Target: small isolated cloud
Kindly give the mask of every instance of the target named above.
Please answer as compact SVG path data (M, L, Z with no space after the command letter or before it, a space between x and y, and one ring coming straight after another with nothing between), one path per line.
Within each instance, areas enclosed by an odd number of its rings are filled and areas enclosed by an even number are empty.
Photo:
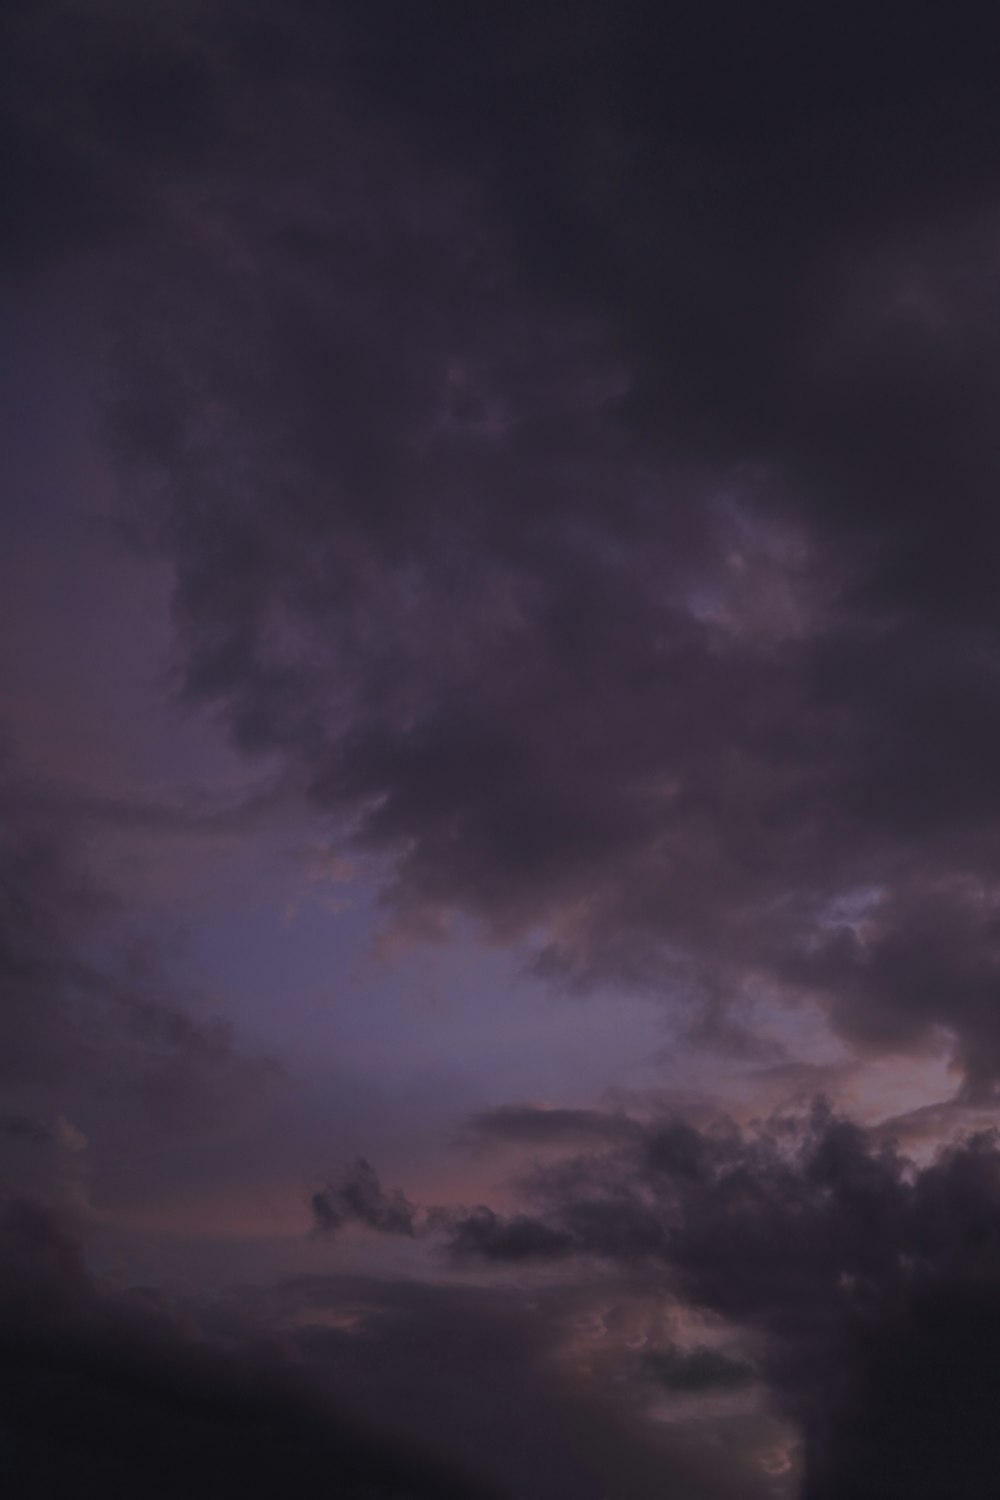
M412 1237L415 1233L415 1208L398 1189L390 1192L384 1191L374 1168L364 1159L360 1157L341 1179L313 1193L310 1203L315 1227L321 1233L332 1234L348 1224L356 1223L382 1234Z

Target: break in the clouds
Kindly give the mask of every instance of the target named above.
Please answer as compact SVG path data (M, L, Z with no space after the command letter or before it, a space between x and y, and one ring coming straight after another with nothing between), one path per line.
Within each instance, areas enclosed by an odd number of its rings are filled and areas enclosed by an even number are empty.
M70 1203L99 1221L103 1210L91 1194L96 1176L98 1201L115 1178L155 1176L172 1144L191 1153L215 1148L268 1115L282 1078L281 1063L243 1041L228 1020L212 1012L211 1002L180 981L163 946L130 929L121 899L98 881L87 855L93 809L33 779L9 759L0 768L0 973L4 995L0 1019L0 1178L8 1190L31 1191L61 1206Z
M76 1309L40 1354L12 1296L4 1316L102 1485L136 1488L127 1385L143 1386L143 1431L164 1436L183 1407L181 1462L218 1477L221 1448L193 1434L223 1418L245 1436L271 1401L232 1384L203 1321L211 1281L257 1327L280 1320L309 1391L337 1389L348 1417L428 1444L491 1484L556 1500L645 1495L980 1496L991 1461L997 1149L989 1134L952 1139L956 1126L989 1125L1000 1085L1000 613L998 607L1000 124L995 27L980 8L611 4L224 0L129 6L116 0L25 0L4 10L2 306L13 311L0 678L11 745L0 766L0 1154L22 1275L26 1233ZM207 1351L129 1321L110 1287L162 1268L172 1306L185 1264ZM818 1077L835 1092L833 1112L790 1120L772 1108ZM278 1428L324 1464L324 1442L289 1394ZM145 1184L142 1233L114 1195L121 1182ZM65 1483L30 1437L39 1494ZM438 1410L458 1401L476 1438L456 1436ZM73 1211L82 1243L56 1240L53 1215ZM17 1423L34 1433L42 1420L32 1384ZM365 1446L358 1481L386 1488Z

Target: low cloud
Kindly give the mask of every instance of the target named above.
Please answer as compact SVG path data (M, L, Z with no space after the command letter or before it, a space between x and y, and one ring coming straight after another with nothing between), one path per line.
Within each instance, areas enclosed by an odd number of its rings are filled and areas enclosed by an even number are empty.
M769 1451L787 1440L787 1432L762 1402L739 1392L739 1410L700 1409L693 1425L649 1420L649 1405L667 1395L641 1366L636 1350L666 1347L670 1338L670 1307L659 1298L622 1280L566 1277L531 1287L472 1278L427 1282L330 1275L298 1278L250 1293L248 1315L293 1342L298 1355L343 1408L454 1453L470 1471L489 1473L510 1497L537 1496L539 1500L603 1500L618 1494L629 1500L655 1500L673 1490L694 1500L773 1500L790 1492L765 1467Z
M523 1186L537 1210L504 1216L488 1210L429 1209L423 1226L457 1260L521 1267L557 1260L627 1273L636 1285L659 1280L660 1294L719 1320L758 1349L753 1363L710 1347L653 1349L643 1358L644 1375L675 1394L742 1390L760 1378L802 1435L804 1500L841 1494L939 1497L949 1473L955 1493L972 1495L992 1469L993 1407L1000 1378L991 1350L1000 1322L1000 1143L994 1131L975 1133L918 1167L878 1133L868 1133L817 1102L807 1114L781 1114L745 1131L723 1120L703 1129L669 1117L648 1122L631 1141L533 1167Z
M5 1393L0 1460L12 1494L35 1497L82 1492L117 1498L141 1491L155 1497L263 1497L324 1483L348 1500L499 1500L495 1488L463 1478L410 1447L340 1415L273 1343L263 1343L250 1327L213 1331L209 1321L147 1290L113 1291L92 1279L71 1230L30 1199L5 1199L0 1206L0 1378Z
M359 1158L348 1172L337 1182L315 1192L309 1202L316 1228L323 1233L334 1233L348 1223L357 1223L382 1234L414 1236L416 1209L399 1190L385 1192L374 1169L364 1158Z

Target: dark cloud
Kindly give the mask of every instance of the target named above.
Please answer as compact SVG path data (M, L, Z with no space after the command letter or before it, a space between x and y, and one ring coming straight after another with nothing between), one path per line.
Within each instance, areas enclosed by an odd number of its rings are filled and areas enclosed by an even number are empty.
M619 1488L634 1500L655 1500L668 1482L696 1500L774 1496L776 1492L755 1462L773 1436L766 1416L750 1415L688 1433L645 1423L642 1414L643 1383L621 1389L621 1337L659 1321L654 1307L629 1320L635 1294L625 1287L568 1287L534 1291L342 1277L315 1277L247 1288L206 1304L147 1287L116 1287L93 1276L72 1226L29 1199L6 1197L0 1207L0 1378L4 1399L0 1464L11 1491L34 1499L67 1493L125 1498L140 1482L151 1495L253 1496L325 1481L336 1494L362 1500L534 1494L542 1500L562 1500L568 1488L582 1500L599 1500ZM577 1329L596 1322L611 1332L609 1380L584 1380L563 1347ZM453 1454L450 1468L424 1454Z
M106 325L93 385L105 396L125 533L172 567L177 697L209 715L383 875L387 920L401 936L440 937L467 917L555 984L659 990L698 1037L752 1056L764 1044L735 1018L742 1001L817 1006L856 1056L944 1051L963 1075L958 1110L986 1108L1000 1079L998 549L1000 338L995 297L1000 125L995 25L982 10L814 5L665 7L634 0L486 7L399 3L118 6L8 6L4 266L15 275L65 275ZM978 1136L919 1168L827 1112L750 1131L511 1107L474 1120L474 1138L563 1151L534 1173L535 1211L418 1209L363 1162L312 1198L316 1227L442 1237L456 1260L524 1274L535 1259L562 1273L577 1258L674 1291L761 1343L752 1365L805 1438L805 1498L982 1495L989 1485L995 1396L997 1145ZM21 1151L50 1118L176 1127L254 1105L269 1070L177 996L155 950L108 943L114 915L86 869L83 809L40 807L5 770L0 788L0 974L5 1147ZM11 1388L41 1493L66 1491L58 1449L92 1465L94 1493L122 1487L116 1435L133 1434L164 1494L194 1473L276 1479L297 1421L253 1392L111 1339L75 1251L29 1217L17 1229L38 1251L37 1325L69 1300L99 1331L58 1337ZM743 1359L669 1343L641 1367L673 1395L739 1386ZM54 1394L63 1441L41 1448L43 1393ZM302 1440L314 1471L341 1473L311 1426ZM555 1479L548 1492L588 1494L585 1463ZM608 1453L596 1439L600 1485L618 1490ZM409 1376L433 1365L426 1333ZM506 1344L512 1369L535 1344Z
M211 153L225 135L224 81L206 54L211 8L199 17L191 6L151 6L140 18L117 6L91 4L84 0L57 0L43 9L17 1L4 7L3 107L0 124L3 147L3 192L7 210L0 246L0 269L20 279L119 246L156 223L159 197Z
M385 1192L374 1169L364 1158L359 1158L338 1183L317 1191L310 1200L313 1218L317 1229L326 1233L334 1232L348 1223L357 1223L381 1233L413 1236L415 1232L415 1209L399 1190Z
M299 8L234 30L220 17L196 48L240 134L185 157L185 189L115 277L116 436L130 528L174 563L179 689L188 704L218 709L241 751L277 757L354 844L389 870L386 904L399 929L433 935L462 913L532 946L536 972L579 986L608 982L660 986L714 1016L697 1034L732 1038L724 1011L737 992L819 1001L853 1046L874 1051L950 1046L976 1088L994 1078L997 1046L990 987L1000 725L996 654L993 398L1000 368L991 296L996 104L978 33L829 10L807 28L788 12L779 48L736 10L705 24L637 5L464 17L430 6L418 26L391 6L342 9L334 23ZM908 919L934 907L939 946L921 986L911 986L894 955ZM141 130L151 182L174 181L152 147ZM167 118L172 84L149 104Z
M997 1072L991 1016L1000 976L1000 927L992 898L977 880L970 877L948 881L902 881L874 901L858 925L840 925L806 951L789 956L788 972L834 997L839 1024L847 1038L884 1050L903 1049L927 1038L934 1028L950 1028L957 1034L968 1094L972 1098L992 1090Z
M52 1145L56 1138L53 1129L45 1123L26 1115L15 1112L0 1113L0 1135L35 1145Z
M634 1369L636 1345L651 1346L662 1334L663 1306L625 1284L568 1281L523 1287L458 1281L425 1283L330 1275L297 1279L252 1293L252 1318L293 1340L298 1354L342 1409L455 1453L469 1471L490 1474L506 1493L546 1500L602 1500L618 1494L633 1500L652 1500L672 1490L696 1500L748 1497L772 1500L785 1493L757 1462L776 1440L775 1420L757 1408L716 1417L706 1409L689 1430L677 1422L649 1422L645 1406L658 1390L643 1371Z
M644 1362L646 1370L655 1381L671 1391L691 1393L739 1389L751 1383L755 1377L754 1367L745 1361L734 1359L714 1349L706 1348L685 1351L674 1348L648 1354Z
M386 919L400 935L438 938L467 917L555 985L661 991L695 1036L751 1057L764 1044L736 1020L743 1001L818 1007L855 1057L946 1052L962 1077L949 1122L991 1106L1000 1077L1000 661L996 257L1000 156L996 25L984 10L851 6L652 5L645 0L491 7L401 3L123 6L6 6L2 266L16 278L64 275L106 328L94 372L120 481L120 528L173 568L176 691L383 874ZM633 1383L672 1401L769 1391L804 1439L804 1500L982 1497L995 1471L1000 1156L994 1136L974 1136L921 1167L826 1110L749 1130L514 1106L476 1116L468 1136L540 1153L526 1210L417 1208L363 1162L312 1197L314 1227L440 1240L462 1273L618 1276L731 1324L747 1351L662 1338L633 1356ZM154 945L114 938L117 914L86 868L92 819L173 823L152 805L48 803L0 769L0 1137L12 1156L101 1136L207 1128L259 1103L272 1070L180 994ZM252 1377L94 1291L75 1245L23 1205L7 1217L3 1277L9 1453L38 1493L153 1493L285 1490L324 1474L336 1490L447 1494L450 1481L398 1476L267 1373ZM442 1443L464 1413L466 1456L492 1442L493 1472L554 1497L661 1493L663 1450L602 1391L592 1404L546 1382L547 1339L475 1288L466 1302L384 1292L359 1337L314 1329L306 1339L371 1416L414 1399ZM679 1459L682 1494L753 1494L747 1463L722 1456L714 1467ZM526 1390L510 1459L490 1420Z
M399 1188L387 1193L370 1163L361 1158L336 1182L311 1194L309 1205L314 1229L321 1234L334 1234L348 1224L354 1223L384 1235L445 1237L451 1257L458 1263L478 1257L510 1263L540 1259L561 1260L580 1247L577 1235L523 1214L500 1215L484 1204L471 1208L431 1205L422 1213ZM608 1254L632 1244L633 1234L646 1235L647 1224L628 1217L619 1206L607 1218ZM590 1223L591 1247L596 1249L597 1221Z
M992 1413L1000 1376L994 1348L1000 1293L1000 1154L995 1131L970 1136L921 1168L819 1103L808 1116L779 1116L746 1133L725 1122L701 1131L680 1120L650 1124L638 1143L537 1168L529 1185L539 1205L539 1214L512 1219L526 1255L533 1240L541 1258L558 1235L564 1254L599 1258L649 1276L659 1266L669 1277L664 1287L758 1341L760 1373L804 1435L803 1497L842 1495L981 1495L992 1471L995 1443ZM737 1388L754 1378L752 1366L718 1351L668 1348L650 1351L643 1364L648 1375L675 1391ZM462 1247L488 1260L507 1260L507 1248L495 1219L487 1232Z
M449 1244L451 1253L459 1260L471 1256L485 1256L491 1260L513 1262L531 1259L557 1259L567 1256L574 1248L573 1238L565 1232L524 1215L502 1217L483 1205L467 1213L461 1212L449 1223Z
M497 1495L497 1490L464 1479L408 1448L344 1419L313 1391L276 1348L254 1343L251 1332L221 1337L147 1292L114 1293L97 1285L86 1271L77 1241L44 1210L26 1200L4 1201L0 1223L0 1386L3 1392L0 1462L9 1491L33 1500L66 1495L126 1497L139 1490L154 1496L263 1496L325 1484L333 1493L361 1500Z

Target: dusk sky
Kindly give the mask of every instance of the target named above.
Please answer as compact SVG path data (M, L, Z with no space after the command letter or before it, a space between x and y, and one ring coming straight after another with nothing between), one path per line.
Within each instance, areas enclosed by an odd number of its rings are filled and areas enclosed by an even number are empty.
M991 1500L1000 1470L1000 289L1000 48L987 6L581 0L17 0L4 6L0 626L0 1489L14 1500L239 1500L318 1493L348 1500Z

